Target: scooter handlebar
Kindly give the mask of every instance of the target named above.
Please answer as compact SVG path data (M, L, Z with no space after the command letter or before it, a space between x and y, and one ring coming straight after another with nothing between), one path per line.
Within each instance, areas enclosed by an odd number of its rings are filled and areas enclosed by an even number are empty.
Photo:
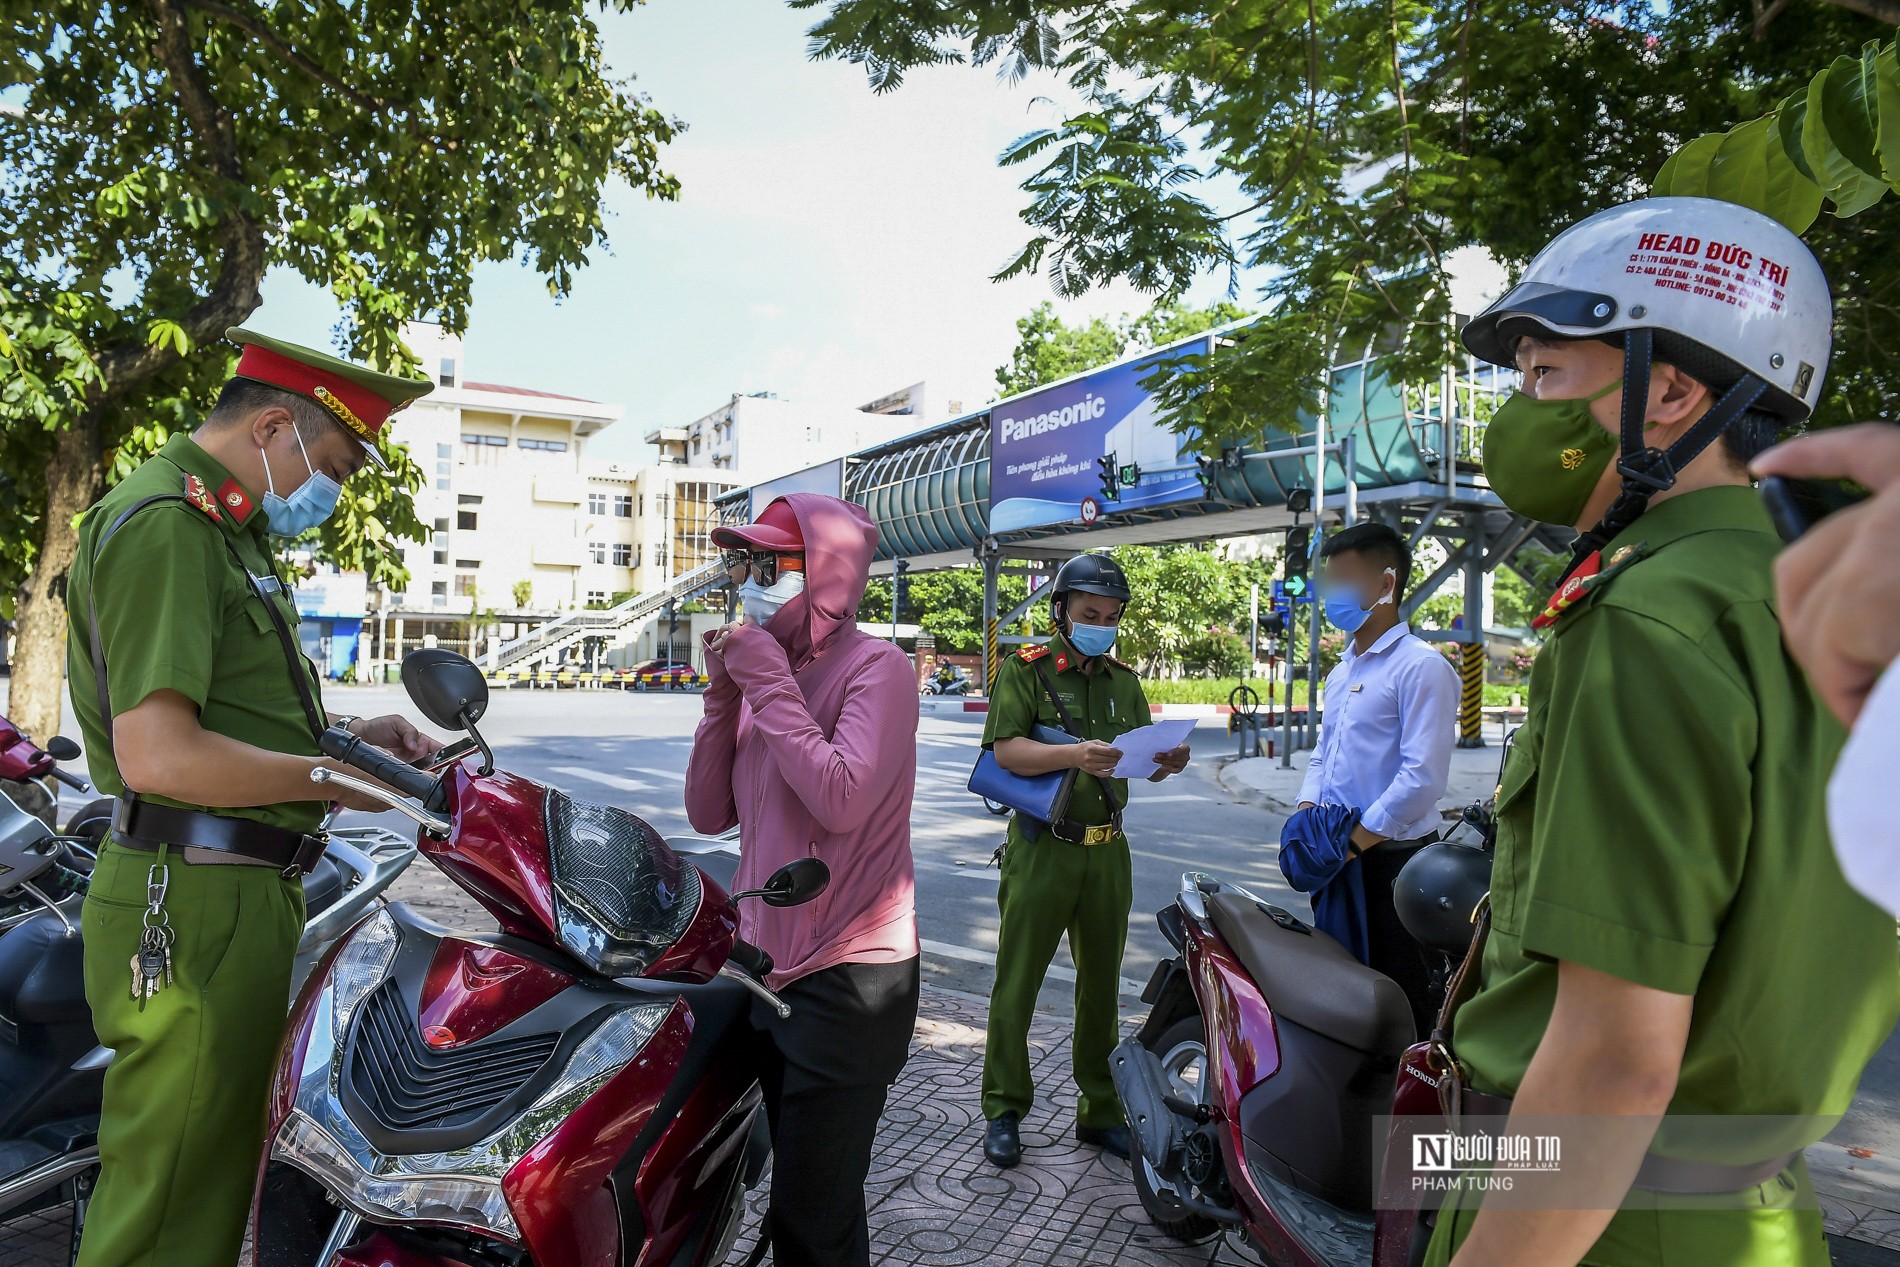
M439 784L436 778L367 743L357 736L339 727L329 727L319 739L318 748L326 756L360 771L402 794L417 799L430 809L440 808L434 802L439 796Z
M742 940L737 940L729 956L728 960L755 977L762 980L770 974L774 966L771 956L760 948Z

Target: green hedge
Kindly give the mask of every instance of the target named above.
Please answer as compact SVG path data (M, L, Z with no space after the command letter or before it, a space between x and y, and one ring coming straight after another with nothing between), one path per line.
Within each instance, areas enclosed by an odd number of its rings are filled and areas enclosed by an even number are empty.
M1144 681L1144 689L1151 704L1227 704L1232 690L1244 681L1259 694L1264 709L1267 700L1268 684L1264 678L1245 679L1233 678L1199 679L1183 678ZM1514 692L1523 700L1528 689L1521 685L1487 683L1484 687L1484 703L1487 707L1508 706ZM1306 683L1294 683L1294 704L1303 704L1306 699ZM1278 683L1276 694L1284 695L1285 683Z

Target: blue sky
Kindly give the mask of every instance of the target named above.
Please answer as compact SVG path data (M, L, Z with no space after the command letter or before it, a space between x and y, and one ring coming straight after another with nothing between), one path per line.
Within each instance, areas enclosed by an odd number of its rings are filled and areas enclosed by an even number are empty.
M779 0L653 0L640 11L601 16L609 63L689 127L663 160L684 184L679 203L652 203L620 187L609 193L611 252L597 255L565 301L550 300L539 277L520 265L487 265L478 271L465 357L469 377L618 402L626 412L591 448L600 457L640 461L649 427L689 422L739 392L772 391L791 399L857 404L925 378L935 406L953 397L971 408L994 395L993 369L1009 357L1016 319L1052 293L1041 276L997 285L988 280L1025 241L1019 175L996 168L995 157L1016 135L1057 120L1061 86L1051 81L1005 86L986 68L947 67L916 73L896 93L874 96L855 66L808 61L804 32L815 12L795 13ZM254 327L328 347L338 312L328 294L281 270L268 277ZM1142 309L1147 301L1130 288L1116 287L1058 307L1070 319ZM1211 302L1225 286L1211 278L1189 299Z

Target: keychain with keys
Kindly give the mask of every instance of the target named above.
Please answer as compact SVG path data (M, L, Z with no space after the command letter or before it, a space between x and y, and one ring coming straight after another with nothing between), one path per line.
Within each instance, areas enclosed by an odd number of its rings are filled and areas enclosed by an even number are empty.
M175 937L164 903L169 877L168 866L159 862L148 869L148 906L143 915L144 928L137 951L131 958L131 997L142 1005L165 986L173 983L171 946Z

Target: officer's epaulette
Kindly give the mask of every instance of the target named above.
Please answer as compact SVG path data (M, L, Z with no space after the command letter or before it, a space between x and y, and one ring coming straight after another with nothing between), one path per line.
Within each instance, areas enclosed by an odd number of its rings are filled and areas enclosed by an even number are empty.
M1587 595L1601 588L1611 579L1650 553L1645 542L1620 547L1605 564L1600 551L1594 552L1585 558L1552 596L1543 612L1532 620L1532 629L1549 629L1569 609Z
M184 479L184 487L185 501L201 511L214 521L222 522L223 514L204 483L198 476L187 473Z
M1132 673L1136 672L1133 667L1111 655L1102 657L1109 663L1115 666Z
M1027 663L1032 663L1050 653L1051 647L1046 643L1024 645L1016 653L1018 658Z

